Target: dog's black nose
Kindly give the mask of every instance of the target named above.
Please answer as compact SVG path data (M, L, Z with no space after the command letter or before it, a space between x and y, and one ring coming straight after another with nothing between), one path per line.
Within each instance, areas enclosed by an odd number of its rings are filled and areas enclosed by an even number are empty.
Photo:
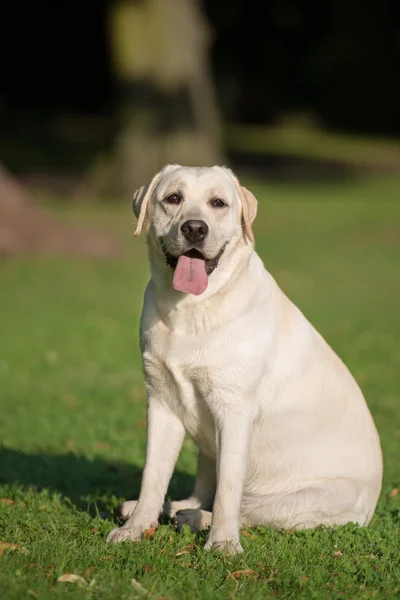
M196 243L203 241L207 235L209 230L208 225L204 221L200 220L189 220L181 225L181 231L184 236L189 242Z

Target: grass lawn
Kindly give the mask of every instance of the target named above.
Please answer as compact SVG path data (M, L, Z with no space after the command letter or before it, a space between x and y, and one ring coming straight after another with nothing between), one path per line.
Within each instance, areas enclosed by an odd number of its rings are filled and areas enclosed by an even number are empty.
M0 562L0 596L5 599L65 597L111 599L136 598L154 598L252 598L394 598L400 596L400 490L400 390L400 180L389 179L321 185L287 185L245 181L259 198L259 213L255 228L258 251L284 291L292 298L347 363L363 389L380 432L385 461L384 486L376 514L369 528L361 529L351 525L338 529L280 533L263 528L244 531L241 540L245 554L235 558L203 551L204 534L178 533L166 523L141 543L105 544L105 536L114 526L113 511L123 499L137 497L145 453L145 398L138 346L138 324L144 287L148 276L144 242L133 240L133 220L129 205L113 207L56 208L65 219L109 229L124 242L123 255L105 261L65 258L26 258L0 263ZM195 447L187 438L170 486L169 497L182 498L191 490L195 469ZM65 572L79 575L85 582L56 582ZM145 588L132 587L133 577Z

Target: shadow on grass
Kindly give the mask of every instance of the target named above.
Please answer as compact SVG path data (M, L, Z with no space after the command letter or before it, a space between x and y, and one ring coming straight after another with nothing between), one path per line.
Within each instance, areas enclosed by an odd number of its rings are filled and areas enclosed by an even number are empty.
M116 499L134 499L138 498L141 483L142 467L134 464L108 461L98 457L91 459L81 455L70 453L61 455L41 453L35 454L28 454L12 449L0 447L0 484L14 485L21 486L25 489L33 488L39 491L46 490L52 493L58 493L71 502L79 509L92 513L99 511L107 514L101 516L111 516L112 508L116 508ZM176 470L171 480L167 496L179 499L186 497L192 490L194 483L194 477Z

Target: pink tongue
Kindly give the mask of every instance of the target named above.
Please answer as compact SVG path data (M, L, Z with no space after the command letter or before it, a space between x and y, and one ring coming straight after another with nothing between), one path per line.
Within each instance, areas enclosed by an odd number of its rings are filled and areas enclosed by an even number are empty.
M202 294L206 289L208 285L208 278L205 269L205 260L197 258L192 258L183 255L179 257L177 265L175 269L173 280L173 285L174 289L183 292L187 292L196 295Z

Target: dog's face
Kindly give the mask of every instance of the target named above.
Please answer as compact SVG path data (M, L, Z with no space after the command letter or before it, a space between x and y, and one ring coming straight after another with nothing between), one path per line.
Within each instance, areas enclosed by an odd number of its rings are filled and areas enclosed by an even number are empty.
M256 213L256 200L252 194L240 186L236 178L228 169L220 167L207 167L194 168L169 165L153 178L151 183L138 191L134 198L134 210L139 219L136 235L140 232L144 219L147 215L149 236L152 242L161 248L168 266L174 271L173 286L176 290L199 295L207 288L208 278L223 260L224 253L229 245L245 237L249 243L253 241L251 225Z

